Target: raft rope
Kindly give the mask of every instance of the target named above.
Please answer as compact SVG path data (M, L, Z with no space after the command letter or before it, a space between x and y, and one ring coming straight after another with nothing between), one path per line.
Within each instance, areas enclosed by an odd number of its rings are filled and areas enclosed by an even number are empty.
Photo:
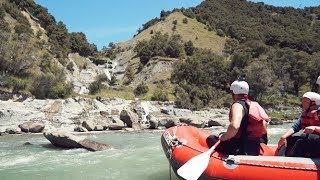
M320 168L309 168L297 167L283 166L275 165L271 165L256 163L240 162L234 161L236 160L226 159L216 156L212 155L210 156L214 158L225 162L232 163L237 165L241 165L256 166L264 167L277 168L287 169L298 170L316 171L320 171ZM181 144L184 146L199 152L204 153L204 151L201 151L185 144Z
M316 171L320 171L320 168L294 167L286 166L274 165L270 165L258 163L240 162L238 162L233 159L225 159L217 156L211 155L212 158L218 159L225 162L230 163L237 165L241 165L256 166L262 167L277 168L288 169L295 170L299 170ZM181 145L191 149L197 151L201 153L204 153L204 151L199 150L188 145L184 143L176 137L176 127L173 131L173 133L174 135L170 144L170 161L172 158L172 150L177 146L181 146Z
M177 127L176 125L173 130L173 134L172 138L173 137L169 144L170 148L168 149L168 153L170 157L168 158L170 159L169 164L169 179L171 180L172 178L172 172L171 174L172 169L171 171L172 166L171 162L173 158L172 153L173 148L179 145L179 141L176 135Z

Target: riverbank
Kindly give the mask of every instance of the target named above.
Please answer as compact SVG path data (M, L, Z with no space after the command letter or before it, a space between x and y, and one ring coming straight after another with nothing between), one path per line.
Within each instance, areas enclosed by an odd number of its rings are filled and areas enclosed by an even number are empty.
M62 130L66 132L80 132L103 131L112 131L116 130L133 131L149 129L157 130L166 128L183 123L189 124L201 128L215 126L224 126L227 122L227 115L228 109L211 109L204 111L192 111L185 109L181 109L175 108L173 102L143 101L139 101L125 100L117 98L103 98L99 97L94 99L79 97L74 98L51 100L52 99L42 100L28 98L23 101L15 101L11 100L5 101L0 101L0 134L17 134L25 132L38 133L51 129L55 129Z
M94 99L79 97L64 99L49 99L43 100L28 98L22 101L16 101L11 99L6 101L0 101L0 135L11 134L38 133L53 129L71 133L77 133L78 134L112 132L117 131L125 133L129 132L146 131L150 132L165 129L182 123L191 125L200 128L213 128L218 127L224 129L228 123L228 109L207 109L203 111L191 111L187 109L180 109L175 107L173 102L145 101L136 100L136 101L117 98L112 98L98 97ZM293 121L275 120L270 121L272 125L277 125Z

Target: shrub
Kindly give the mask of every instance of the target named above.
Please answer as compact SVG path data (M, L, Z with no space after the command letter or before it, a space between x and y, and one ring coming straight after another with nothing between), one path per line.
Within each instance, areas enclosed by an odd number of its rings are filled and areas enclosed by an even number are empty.
M169 99L169 94L165 89L161 89L159 88L157 89L156 89L152 97L151 96L151 100L156 101L168 101Z
M186 18L184 18L183 21L184 24L187 24L188 23L188 19Z
M218 29L217 31L217 35L220 35L218 36L224 37L225 35L224 31L222 29Z
M53 94L52 96L56 98L65 98L69 96L73 91L73 87L72 84L67 84L60 82L58 82L53 88L52 90Z
M70 71L74 71L74 64L71 62L69 62L66 68Z
M149 90L149 89L146 83L143 82L139 84L134 90L134 94L137 96L143 95L147 93Z
M69 96L72 92L72 85L70 84L65 84L63 79L61 77L52 75L53 74L42 74L34 79L33 84L32 82L31 92L35 97L39 99L52 98L54 99L59 98L65 98Z
M17 92L23 90L25 90L27 86L28 82L28 80L26 79L24 79L12 76L0 76L0 86L6 88L11 89L12 87L13 92Z
M177 25L178 21L177 23L177 20L174 20L172 23L172 24Z
M23 34L30 34L32 33L32 29L30 28L31 27L24 24L19 24L17 25L16 25L14 29L15 29L15 33L20 34L18 35Z
M89 88L90 94L94 94L100 92L101 90L106 88L106 87L102 82L107 80L107 77L104 75L99 75L94 82L92 82L89 86Z

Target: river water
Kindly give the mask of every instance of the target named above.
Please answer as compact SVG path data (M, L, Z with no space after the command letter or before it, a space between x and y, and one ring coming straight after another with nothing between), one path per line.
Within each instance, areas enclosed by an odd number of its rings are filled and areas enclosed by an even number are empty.
M0 137L0 180L11 180L15 179L34 180L42 179L49 180L58 179L79 180L83 179L88 180L112 179L119 180L166 180L170 179L169 170L169 164L163 152L160 141L161 132L151 131L153 132L128 132L124 133L118 132L109 132L105 133L81 135L96 141L109 144L114 147L108 150L97 152L92 152L82 149L65 150L54 148L46 138L42 135L34 135L30 134L18 135L10 135ZM276 143L281 134L285 132L289 125L283 126L270 126L268 130L270 143ZM174 180L178 179L172 171L171 179ZM27 142L31 143L31 145L22 145ZM215 133L219 130L210 130L211 132Z

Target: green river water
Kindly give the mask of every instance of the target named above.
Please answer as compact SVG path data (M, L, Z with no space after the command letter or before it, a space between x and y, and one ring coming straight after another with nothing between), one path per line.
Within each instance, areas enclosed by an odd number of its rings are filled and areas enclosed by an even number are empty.
M82 149L63 150L54 148L46 138L42 135L34 135L30 134L18 135L10 135L0 137L0 180L13 180L17 179L32 180L49 180L58 179L79 180L83 179L88 180L104 179L127 180L166 180L170 179L169 170L169 164L164 154L161 146L160 139L162 132L154 132L128 132L124 133L118 132L109 132L105 133L81 135L96 141L109 144L114 147L108 150L97 152L92 152ZM285 132L285 128L277 126L270 126L268 130L270 143L276 143L281 134ZM178 179L172 171L171 176L172 180ZM26 142L30 142L32 145L22 145ZM209 131L216 133L214 129Z

